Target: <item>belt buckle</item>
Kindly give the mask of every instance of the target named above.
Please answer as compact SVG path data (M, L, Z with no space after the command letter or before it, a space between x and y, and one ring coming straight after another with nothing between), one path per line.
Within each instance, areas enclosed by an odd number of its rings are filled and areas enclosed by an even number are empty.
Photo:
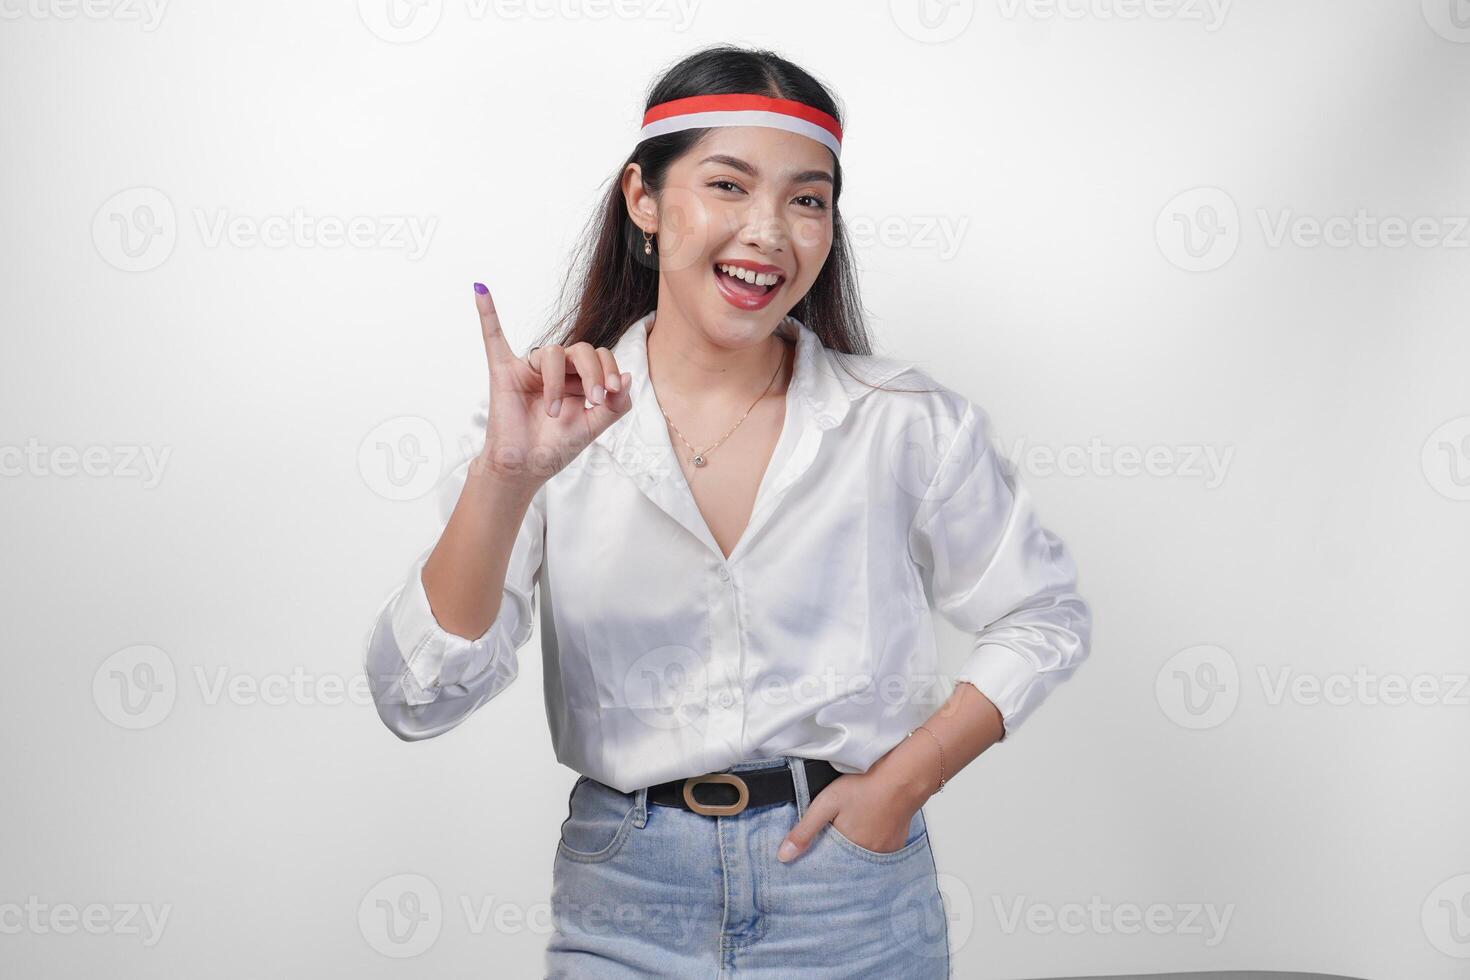
M746 808L749 798L748 784L735 773L713 773L687 778L683 785L683 798L692 811L706 815L721 816L738 814ZM693 787L703 783L727 783L736 786L739 795L736 803L716 805L699 803L694 797Z

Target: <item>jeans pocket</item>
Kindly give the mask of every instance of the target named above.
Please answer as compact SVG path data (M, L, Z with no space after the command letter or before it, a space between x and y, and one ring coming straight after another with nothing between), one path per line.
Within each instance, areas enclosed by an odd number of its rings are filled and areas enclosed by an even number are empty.
M824 827L823 834L830 834L834 842L844 849L866 860L877 863L888 863L902 860L922 851L927 843L927 826L921 809L916 811L911 818L905 842L899 849L889 852L874 851L855 842L843 835L831 821Z
M618 853L629 835L636 805L636 793L622 793L594 779L581 775L569 795L569 812L560 829L558 853L570 860L588 863L601 863L609 860Z

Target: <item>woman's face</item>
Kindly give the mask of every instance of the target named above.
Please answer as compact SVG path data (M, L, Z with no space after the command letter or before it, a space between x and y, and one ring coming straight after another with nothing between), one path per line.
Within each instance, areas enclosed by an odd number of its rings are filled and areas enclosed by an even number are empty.
M828 257L832 246L833 160L829 149L809 137L765 127L718 127L670 166L662 193L656 202L640 191L629 193L629 206L644 228L654 228L661 278L659 304L672 303L688 322L701 326L712 338L736 345L766 337L809 290ZM743 278L729 274L732 266L741 271Z

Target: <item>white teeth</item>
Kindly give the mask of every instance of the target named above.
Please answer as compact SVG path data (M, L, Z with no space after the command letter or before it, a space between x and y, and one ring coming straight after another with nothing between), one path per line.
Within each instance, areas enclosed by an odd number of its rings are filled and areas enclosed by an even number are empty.
M752 271L731 265L721 264L716 266L722 272L752 284L763 286L771 286L778 282L781 277L775 274L768 274L756 273Z

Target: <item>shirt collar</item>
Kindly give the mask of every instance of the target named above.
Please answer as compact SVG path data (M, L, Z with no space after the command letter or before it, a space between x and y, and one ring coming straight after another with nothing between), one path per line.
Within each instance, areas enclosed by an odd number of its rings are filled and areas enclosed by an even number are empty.
M802 423L825 430L839 425L846 416L853 400L865 387L850 388L836 362L836 354L824 345L813 330L795 317L786 316L777 327L777 332L796 341L795 362L790 384L804 408ZM629 326L611 349L619 369L630 373L634 404L629 413L612 424L594 440L618 457L633 439L645 446L660 444L656 428L667 424L654 396L649 375L646 342L657 311L651 311Z
M619 369L630 373L633 404L629 412L610 425L594 441L610 453L615 464L632 479L643 494L697 538L715 555L723 557L684 479L670 437L667 422L657 402L648 373L646 341L655 314L650 312L629 326L612 348ZM836 363L836 354L822 344L814 331L790 315L776 329L796 341L796 356L787 398L782 441L790 449L771 465L768 484L764 481L748 523L729 559L734 560L757 538L782 495L811 467L826 432L843 423L854 400L873 389L847 376ZM872 356L863 361L871 383L880 384L901 371L907 362Z

